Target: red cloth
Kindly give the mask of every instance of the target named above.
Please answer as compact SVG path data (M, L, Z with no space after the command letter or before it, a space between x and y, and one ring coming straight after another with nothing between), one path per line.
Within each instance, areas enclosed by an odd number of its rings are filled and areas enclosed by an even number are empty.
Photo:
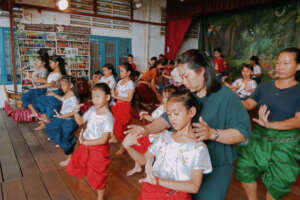
M12 107L9 103L5 101L5 104L4 109L8 116L12 116L12 117L15 121L22 122L28 122L37 121L38 119L34 117L31 117L32 112L31 111L31 110L27 108L25 109L16 109L12 108Z
M135 63L131 63L132 68L135 72L136 71L136 67Z
M9 117L14 111L14 107L13 109L12 106L8 103L10 102L5 101L4 104L4 110Z
M190 200L192 199L190 194L186 192L177 192L173 190L161 186L157 186L147 183L143 183L142 186L142 190L139 200Z
M111 161L110 159L109 144L104 145L100 145L86 146L81 144L75 151L72 156L72 158L66 169L71 176L75 176L79 178L87 177L88 182L94 190L102 190L106 186L108 174L108 168Z
M149 136L145 136L140 138L139 137L138 142L140 145L133 145L133 148L139 152L143 154L147 152L148 148L151 144L150 139L149 141Z
M117 138L122 142L125 137L124 131L127 129L127 125L129 124L133 117L132 116L132 111L131 102L125 102L117 101L115 105L112 108L113 115L115 120L114 125L114 132Z
M227 72L228 69L226 60L225 59L221 57L222 58L216 59L218 58L214 58L213 61L215 69L215 72L218 73L222 73Z
M84 103L84 105L80 107L80 113L83 114L87 111L90 110L88 109L94 105L92 101L87 101L89 102Z
M158 103L156 96L153 90L145 83L141 83L143 82L139 83L137 87L136 86L136 90L141 99L141 102L146 104L157 103Z
M165 57L170 60L174 60L184 40L185 36L188 31L190 25L192 21L192 17L190 17L179 19L173 19L167 16L168 20L167 18L166 37L166 52Z

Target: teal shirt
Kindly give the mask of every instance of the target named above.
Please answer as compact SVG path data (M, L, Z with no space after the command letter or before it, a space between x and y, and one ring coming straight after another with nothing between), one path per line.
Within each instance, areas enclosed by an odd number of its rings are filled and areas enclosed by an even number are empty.
M200 98L196 95L197 100L203 105L202 110L198 115L196 119L201 115L204 121L206 121L211 128L220 129L227 129L231 128L239 130L247 138L247 142L243 144L247 144L250 138L251 126L249 115L245 108L242 104L240 98L230 89L226 86L223 85L221 89L218 91L202 98ZM224 144L209 140L205 141L206 145L207 144L209 151L213 167L221 166L233 163L237 157L237 153L235 145L230 145ZM161 116L169 122L169 119L166 112Z

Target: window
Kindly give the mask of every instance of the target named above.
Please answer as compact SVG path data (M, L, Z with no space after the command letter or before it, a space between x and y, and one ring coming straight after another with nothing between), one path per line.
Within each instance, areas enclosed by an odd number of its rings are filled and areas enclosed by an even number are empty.
M10 32L8 27L0 27L0 84L12 84L13 82L12 62L11 52L10 37ZM18 54L17 45L15 45L16 49L16 58L17 72L17 76L18 82L20 79L20 71L18 59Z
M162 6L161 11L161 23L166 23L166 8L163 8ZM161 30L160 31L161 35L165 35L166 29L166 27L165 26L161 26Z
M93 17L78 15L74 15L72 14L70 18L70 22L72 25L76 25L90 27L95 27L111 29L127 30L131 30L131 23L126 21L101 18ZM131 5L130 0L97 0L96 14L106 16L110 16L117 17L126 18L130 19L131 11ZM71 9L81 12L88 13L94 13L93 7L93 3L88 3L89 1L93 2L93 0L71 0Z

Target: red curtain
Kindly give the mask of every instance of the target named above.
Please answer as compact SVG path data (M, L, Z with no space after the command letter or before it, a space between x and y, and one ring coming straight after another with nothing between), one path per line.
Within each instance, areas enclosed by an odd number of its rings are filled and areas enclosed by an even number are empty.
M166 47L166 53L165 57L170 60L174 60L182 44L189 27L191 23L192 19L191 17L186 17L188 18L178 19L171 19L167 20Z

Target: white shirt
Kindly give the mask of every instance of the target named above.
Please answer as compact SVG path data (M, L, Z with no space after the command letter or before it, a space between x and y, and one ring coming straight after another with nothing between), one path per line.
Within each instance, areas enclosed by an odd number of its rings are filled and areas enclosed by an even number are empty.
M263 73L262 72L261 67L258 65L257 65L253 67L253 76L256 77L255 75Z
M108 77L102 76L100 80L99 79L99 83L106 83L109 87L110 89L114 89L116 85L116 82L114 77L112 76L114 75L112 75Z
M177 67L176 67L172 70L171 74L172 80L175 84L181 84L182 83L182 79L179 74Z
M164 105L163 104L161 105L154 110L151 115L153 119L157 119L158 118L165 112Z
M63 115L66 114L73 112L73 111L79 103L76 97L74 96L68 98L67 99L63 98L62 99L62 105L60 113L61 114Z
M114 119L113 115L110 113L108 113L101 115L96 114L96 110L95 106L93 106L84 114L83 118L86 122L87 119L87 127L83 134L83 137L86 139L97 139L101 137L102 137L103 133L113 133Z
M32 75L32 76L35 80L36 79L38 75L39 78L43 78L47 77L48 73L48 70L46 68L43 68L39 69L34 70L33 74Z
M47 78L47 83L52 83L50 82L55 81L56 83L56 85L54 87L46 89L49 91L54 90L55 90L59 88L59 82L62 76L61 73L57 72L51 72Z
M128 81L123 85L121 85L121 81L122 82L124 81L120 80L117 85L118 96L122 97L126 97L124 98L128 97L130 91L135 89L135 85L133 81L130 80Z
M242 78L238 78L240 79L235 80L233 84L234 87L239 87L239 88L236 92L239 96L240 97L242 98L250 96L252 93L248 91L245 90L245 88L246 84L244 83ZM257 85L256 81L252 80L251 80L247 82L248 86L248 88L252 89L254 91L256 89Z
M164 131L158 138L154 140L152 144L149 148L149 151L156 157L153 167L153 171L154 175L164 179L179 181L186 181L191 180L192 170L203 170L204 175L212 171L212 166L210 158L207 147L203 142L197 142L179 143L175 141L172 137L172 133L168 131Z

